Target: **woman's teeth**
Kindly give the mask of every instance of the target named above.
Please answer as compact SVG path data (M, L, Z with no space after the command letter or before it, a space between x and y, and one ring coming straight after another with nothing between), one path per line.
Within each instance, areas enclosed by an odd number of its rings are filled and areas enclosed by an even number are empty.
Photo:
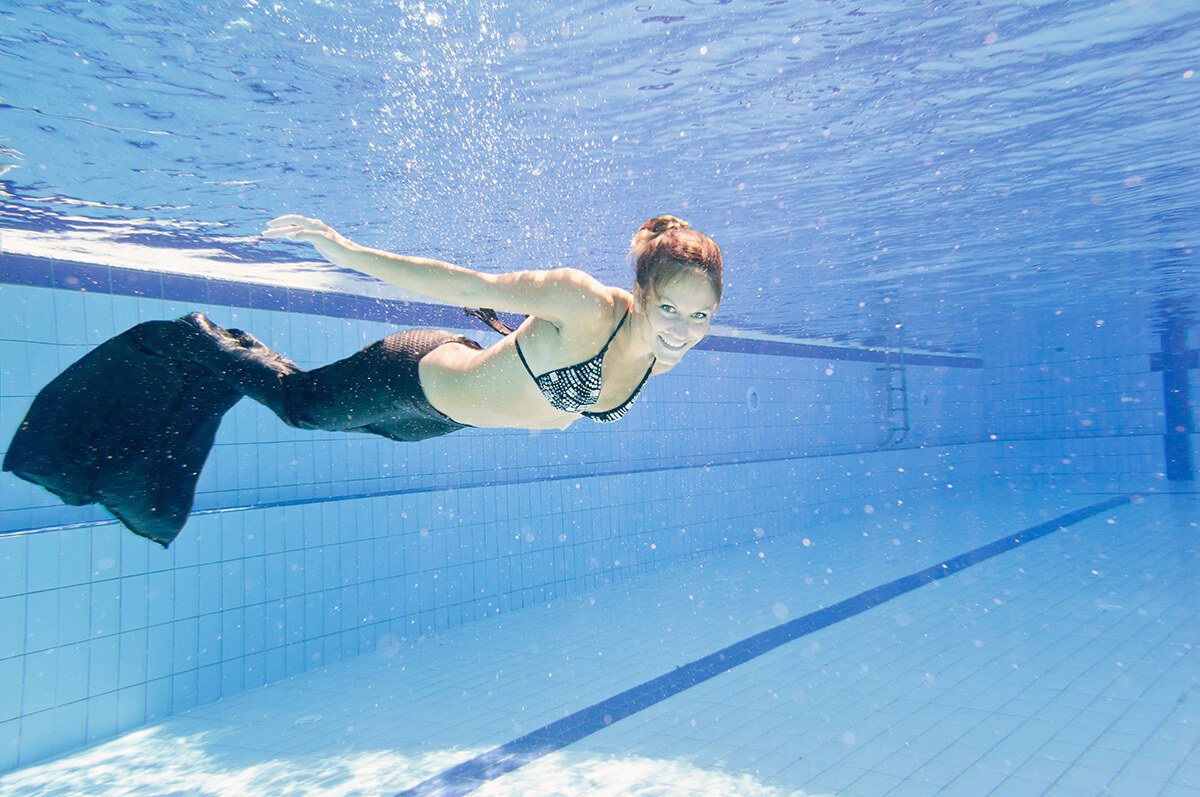
M679 351L683 350L686 346L686 344L673 345L667 341L660 335L659 340L666 349L673 351Z

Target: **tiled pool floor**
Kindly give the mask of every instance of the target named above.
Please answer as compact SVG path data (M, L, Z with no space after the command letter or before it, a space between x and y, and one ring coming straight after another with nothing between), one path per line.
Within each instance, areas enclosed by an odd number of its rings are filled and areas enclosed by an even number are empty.
M1114 508L803 636L605 727L507 774L477 782L479 795L655 794L908 796L913 795L1200 795L1200 545L1200 496L1158 494ZM697 559L691 563L415 641L392 641L377 652L211 704L102 744L0 777L0 794L392 794L412 788L465 761L735 642L1111 495L1018 495L1005 491L866 508L855 516Z

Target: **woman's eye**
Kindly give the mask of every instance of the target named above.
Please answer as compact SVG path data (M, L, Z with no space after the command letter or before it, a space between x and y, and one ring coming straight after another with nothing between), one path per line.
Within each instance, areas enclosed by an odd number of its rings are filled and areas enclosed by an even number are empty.
M669 305L664 304L660 305L660 309L664 312L669 313L675 312L674 308Z
M708 316L707 313L702 312L698 312L693 314L693 318L698 320L702 320L707 319Z

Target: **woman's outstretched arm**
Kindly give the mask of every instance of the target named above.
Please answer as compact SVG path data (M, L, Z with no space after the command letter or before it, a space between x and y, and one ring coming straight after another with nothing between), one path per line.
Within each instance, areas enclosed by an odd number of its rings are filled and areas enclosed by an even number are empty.
M454 304L482 307L534 315L553 322L572 319L605 304L623 302L632 309L634 300L627 292L605 286L584 272L574 269L558 269L546 271L521 271L498 275L487 274L433 259L401 255L363 247L349 240L321 221L297 215L287 215L271 220L263 236L270 238L282 238L310 243L329 261L432 299Z

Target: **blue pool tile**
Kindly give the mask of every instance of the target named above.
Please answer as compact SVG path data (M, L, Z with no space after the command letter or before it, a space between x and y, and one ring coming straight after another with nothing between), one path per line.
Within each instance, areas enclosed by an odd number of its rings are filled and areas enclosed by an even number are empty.
M178 619L191 618L198 616L200 611L199 567L180 567L175 570L171 577L174 602L174 617Z
M88 705L86 700L79 701L58 706L53 712L56 729L55 738L56 753L62 750L69 750L84 745L87 741L87 721Z
M59 612L59 590L30 593L26 598L26 650L37 651L56 647L59 643L59 630L61 626Z
M244 666L244 660L239 658L221 662L220 669L221 695L231 695L243 691L245 687Z
M221 623L221 660L226 661L241 657L245 654L244 645L244 611L241 607L224 610L220 615Z
M346 294L326 293L322 295L322 314L339 318L352 318L357 317L357 298Z
M91 569L91 548L89 537L92 529L68 529L57 533L60 539L60 583L65 586L87 583L90 579Z
M119 685L119 664L120 638L116 636L106 636L91 640L89 644L88 673L88 687L90 697L116 691Z
M57 648L30 654L24 657L24 664L22 694L22 713L26 715L52 708L56 702L58 655Z
M294 314L314 315L320 313L323 308L323 293L318 291L296 288L289 288L288 292L289 296L288 310Z
M289 644L298 642L306 637L305 616L305 601L302 597L288 598L284 603L286 638Z
M303 594L305 583L304 553L300 551L289 551L284 554L285 560L285 594L289 599Z
M146 685L146 719L151 722L165 718L172 713L173 699L173 682L170 676L151 680Z
M162 296L165 301L171 303L194 309L201 309L212 301L213 286L221 283L219 281L188 275L165 273L161 275L162 281ZM169 316L175 316L176 312L168 310ZM192 311L178 308L184 312Z
M0 618L5 618L0 624L0 659L17 656L25 652L26 648L26 596L22 595L12 597L0 598Z
M247 655L251 654L260 653L266 648L266 614L265 607L260 604L246 606L244 613L244 644Z
M195 669L198 665L199 631L199 617L186 617L175 621L172 637L173 672L179 672Z
M154 626L170 622L175 616L176 600L175 596L176 576L174 571L151 572L148 578L147 587L148 614L147 621L149 625Z
M146 679L146 669L148 634L147 629L143 628L121 633L119 637L119 657L118 680L119 687L123 690L138 684L143 684Z
M222 581L222 567L219 561L201 565L197 568L198 590L198 610L201 615L211 614L218 611L222 608L222 592L220 588Z
M223 562L221 580L219 585L222 607L231 607L243 605L245 601L245 574L244 565L241 560ZM218 588L214 583L211 588Z
M149 575L135 575L122 578L120 586L120 626L122 631L131 631L137 629L144 629L148 625L149 609Z
M245 657L243 666L244 676L244 689L253 689L265 685L266 681L266 653L251 653Z
M86 705L87 717L87 727L86 736L88 742L95 742L110 738L117 733L118 693L114 691L89 698Z
M325 647L323 638L318 638L314 639L309 639L304 642L296 646L302 648L303 659L301 664L302 670L306 670L321 667L326 665L325 656Z
M244 601L247 606L264 603L267 599L265 589L266 574L265 567L265 556L254 556L245 560L243 576L244 582Z
M71 345L86 344L88 340L86 321L84 310L83 294L76 291L54 291L55 320L55 341L60 345Z
M22 690L14 687L19 684L23 684L23 675L24 657L14 657L12 658L0 658L0 683L9 685L0 690L0 723L6 722L19 716L21 712Z
M143 538L126 531L125 530L120 539L120 571L122 576L131 576L144 574L148 571L150 546L155 545Z
M123 732L132 730L144 724L146 720L146 689L143 682L133 686L119 690L117 694L117 732Z
M219 662L221 657L221 614L216 614L201 615L199 619L198 632L199 645L197 655L197 664L202 668L209 667Z
M90 558L91 576L93 581L113 579L118 576L119 555L123 527L116 524L108 524L92 527L89 531L89 535L91 554Z
M27 538L27 589L32 592L56 589L61 583L60 564L61 560L60 539L57 533L30 534Z
M340 660L352 658L360 655L363 651L360 650L361 635L358 629L353 629L342 632L336 636L338 647L338 659Z
M147 629L147 647L146 680L151 681L165 679L171 674L174 661L174 628L171 622L152 626Z
M289 288L266 285L250 285L250 307L261 310L288 311L290 306L289 299Z
M318 637L330 632L327 623L326 609L327 601L326 594L319 592L305 595L303 599L304 624L305 636L310 638Z
M198 672L195 668L187 670L177 670L171 679L172 699L172 710L177 713L185 711L198 706Z
M57 751L57 724L54 710L50 709L24 715L20 721L19 760L21 765L26 765L42 759Z
M221 668L219 663L200 667L198 671L197 690L197 705L205 705L218 700L221 696Z
M305 644L302 642L288 644L285 648L285 658L287 675L292 676L305 672L308 668L305 655Z
M58 658L56 696L56 703L60 705L79 702L85 700L87 695L89 668L89 646L85 643L81 643L58 648Z
M264 604L264 634L267 648L281 648L287 643L287 624L286 603L276 600Z
M133 269L112 268L110 274L112 292L123 295L157 299L162 299L162 272Z
M245 556L246 534L244 512L221 515L220 531L222 538L221 548L223 560L227 562L241 559Z
M194 523L191 532L196 542L197 550L197 561L202 565L217 563L222 560L221 531L219 524L210 520L206 517L204 523Z
M13 720L0 722L0 773L17 768L19 760L20 730L20 720Z
M270 683L277 682L287 677L287 665L286 650L283 646L269 648L265 653L265 682Z
M250 286L246 284L221 280L211 280L207 287L208 291L207 301L209 305L230 308L245 308L249 307ZM218 318L218 323L221 323L220 319L230 315L229 311L217 312L212 313Z
M243 513L245 517L242 529L245 537L244 542L244 557L260 557L266 553L266 533L267 513L263 511L252 511Z
M319 640L321 644L321 657L323 666L327 666L342 660L342 650L340 634L330 634Z
M119 633L120 627L120 580L94 581L91 592L91 637L95 637Z
M184 529L184 531L172 544L171 549L175 558L176 567L194 566L199 564L199 551L196 536L191 532L194 522Z

